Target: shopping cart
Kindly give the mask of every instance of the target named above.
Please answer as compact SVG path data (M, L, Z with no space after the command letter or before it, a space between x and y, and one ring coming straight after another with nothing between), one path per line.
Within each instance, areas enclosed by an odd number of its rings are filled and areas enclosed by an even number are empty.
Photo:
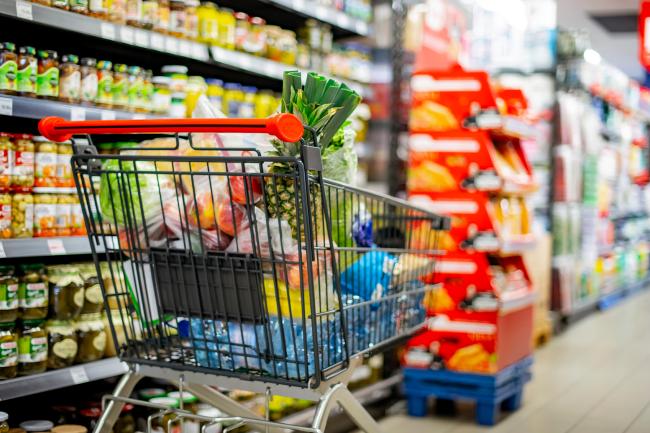
M367 355L405 338L424 324L423 296L432 287L426 284L434 269L438 233L448 229L448 220L397 199L323 179L319 146L303 141L304 127L294 115L282 114L266 119L181 119L117 121L68 121L58 118L44 118L38 126L43 135L58 142L75 137L72 168L117 353L131 368L108 398L96 432L108 433L139 380L147 376L169 380L242 423L277 432L293 427L268 421L214 389L242 389L320 401L311 427L300 431L323 432L331 409L338 403L365 432L379 432L378 426L347 389L352 370ZM215 137L196 134L267 133L284 142L301 142L299 157L264 156L253 146L214 148ZM130 134L167 135L118 154L98 154L93 144L108 135Z

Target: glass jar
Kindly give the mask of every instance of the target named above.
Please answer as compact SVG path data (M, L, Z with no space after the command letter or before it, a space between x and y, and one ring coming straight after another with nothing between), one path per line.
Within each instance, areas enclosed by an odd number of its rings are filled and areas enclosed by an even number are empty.
M143 73L143 91L142 104L141 111L146 112L152 112L152 102L154 93L153 74L152 70L144 70Z
M84 219L82 207L81 208L79 197L77 194L70 194L71 208L71 236L82 236L87 234Z
M57 222L57 198L55 194L33 194L34 204L34 237L51 237L56 236L57 232L56 226Z
M61 320L67 320L76 319L80 315L84 302L84 282L79 272L78 268L74 266L65 265L63 266L54 266L50 267L48 272L49 286L49 315L52 319Z
M107 338L105 328L100 314L84 314L76 324L78 338L79 348L75 362L89 362L100 359L104 356Z
M185 25L186 17L186 4L184 0L170 0L170 19L169 34L176 37L184 37L185 33L186 23Z
M72 103L78 103L80 98L81 88L81 75L78 56L72 54L62 55L60 67L60 74L59 99L65 102Z
M161 33L165 34L169 32L170 22L170 5L169 0L158 0L158 15L155 23L154 24L154 30Z
M221 113L223 109L223 95L224 91L223 86L223 81L218 79L206 79L207 87L207 97L212 107L213 107Z
M255 113L255 95L257 91L257 88L250 86L243 86L242 89L243 93L243 97L238 110L238 117L245 118L253 118Z
M0 133L0 188L8 188L11 184L11 175L13 167L14 155L14 145L11 134L7 133Z
M18 353L18 335L15 322L5 322L0 324L0 380L13 378L17 376Z
M234 11L228 8L219 8L219 46L229 50L235 50L236 32L236 21Z
M199 31L198 40L201 42L213 45L219 45L219 12L216 5L211 2L202 2L197 10Z
M12 188L18 190L31 188L34 184L34 153L35 147L32 135L28 134L14 134L14 164L11 181Z
M56 204L56 236L65 237L72 235L72 209L73 201L70 194L58 194Z
M257 56L266 56L267 40L266 21L259 17L250 17L250 24L246 38L243 44L243 49L244 51Z
M57 149L57 145L42 136L35 136L33 140L35 144L34 167L34 185L38 187L52 187L56 186L56 176L58 160Z
M10 429L7 421L9 417L7 413L5 412L0 412L0 433L8 433Z
M157 20L158 14L158 0L142 0L142 6L141 27L149 30L153 29L155 21Z
M89 14L89 6L88 1L90 0L69 0L69 6L70 10L76 13L85 14L85 15Z
M95 265L94 263L79 264L78 267L79 271L84 283L84 300L81 314L100 313L103 311L104 303L103 297Z
M51 50L42 50L38 52L38 72L36 84L36 92L38 97L48 99L57 99L59 95L59 69L58 52Z
M29 238L33 236L33 228L34 220L33 197L31 193L15 193L12 198L11 210L12 214L11 226L13 238Z
M85 57L81 59L81 66L80 70L81 74L81 78L80 89L81 89L80 98L83 103L94 103L97 98L98 85L97 62L94 58Z
M23 320L41 320L47 318L49 298L45 268L43 264L24 264L20 266L19 290L18 294L20 313Z
M126 11L125 16L127 24L135 27L139 27L141 25L143 4L142 0L126 0Z
M109 21L120 24L126 24L127 4L127 0L112 0L111 6L108 11L108 17Z
M286 64L291 65L295 65L297 61L297 41L295 32L288 30L283 30L280 39L278 40L278 44L280 48L280 57L279 61Z
M19 48L19 54L17 62L17 92L24 96L36 97L36 85L38 66L38 62L36 58L36 51L34 47L28 46L23 46Z
M121 412L119 417L114 426L113 431L115 433L136 433L136 426L135 419L133 414L134 406L130 404L125 404Z
M164 114L168 113L171 103L171 95L170 86L171 80L169 77L161 76L157 76L152 79L154 87L154 92L152 100L152 111L155 113Z
M185 100L186 96L185 93L173 93L171 96L171 101L169 110L168 114L170 118L184 118L186 115L186 107Z
M15 270L14 266L6 265L0 265L0 322L13 322L17 319L18 313L18 280L15 274Z
M250 24L249 17L246 13L241 12L237 12L233 15L236 21L235 28L235 40L234 44L236 50L245 51L245 46L250 28Z
M56 187L67 188L75 187L71 164L71 158L73 154L72 141L65 141L63 142L59 142L57 146L57 160L56 183Z
M68 0L51 0L52 4L54 7L66 10L70 9L69 8Z
M20 423L20 427L24 432L29 433L39 433L37 432L45 433L50 432L54 425L53 423L47 420L31 420Z
M45 325L48 336L48 355L47 368L54 369L64 368L72 365L76 357L78 349L77 336L72 322L63 320L48 320Z
M310 55L309 48L306 43L298 42L296 49L296 65L300 68L309 68L310 62Z
M169 86L171 93L185 92L188 80L188 67L181 65L164 65L161 70L162 74L170 79Z
M18 341L18 375L22 376L41 373L45 371L47 367L48 351L48 345L47 334L43 326L43 320L23 320L22 327Z
M11 42L0 43L0 92L11 94L15 94L17 89L17 79L18 59L15 44Z
M113 71L113 83L112 88L113 100L112 102L114 107L119 108L125 108L128 104L128 83L127 66L124 64L115 64Z
M5 190L0 190L0 239L8 239L12 237L12 231L11 227L12 219L12 197L8 190L4 189Z
M239 111L239 107L243 99L243 93L240 85L236 83L225 83L224 87L223 104L223 112L226 116L231 117L237 117Z
M200 4L198 0L185 0L186 7L185 10L185 24L184 37L191 40L197 40L199 37L199 19L197 10Z
M207 85L203 77L199 76L192 76L188 78L188 81L185 102L186 110L185 117L191 117L198 100L200 96L206 94L207 90Z
M106 108L111 108L113 105L113 81L112 64L110 61L100 60L97 64L98 88L97 87L96 105Z
M107 0L89 0L89 15L101 19L106 19L108 16L109 5Z
M267 46L266 57L270 59L275 61L280 62L282 57L280 42L283 36L283 30L281 27L272 25L266 25L267 39Z
M128 92L127 90L128 97L127 108L131 111L142 111L141 109L143 105L144 79L144 75L141 68L137 66L130 66L128 69Z
M168 429L169 423L174 420L177 416L175 412L170 411L165 413L162 417L157 416L152 419L152 431L158 431L166 433L174 433L173 427L170 432ZM157 404L172 409L178 409L180 405L178 400L173 398L167 397L156 397L149 400L150 403Z
M198 403L199 401L197 397L190 393L185 390L182 394L183 409L192 413L196 415L198 408ZM172 398L180 402L181 400L181 393L178 391L172 391L167 394L167 397Z

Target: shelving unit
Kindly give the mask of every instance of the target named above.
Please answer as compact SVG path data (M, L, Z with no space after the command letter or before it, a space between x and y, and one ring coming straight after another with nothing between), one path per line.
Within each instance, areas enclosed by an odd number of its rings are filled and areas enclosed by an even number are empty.
M125 363L120 362L118 358L108 358L100 360L70 367L29 376L20 377L8 380L2 381L0 385L0 401L4 401L21 397L33 395L44 392L112 377L125 373L128 369Z
M75 237L32 238L16 239L8 239L0 241L0 258L6 258L13 259L18 258L41 257L67 255L87 255L91 254L91 246L87 236L77 236ZM103 252L103 247L96 246L98 252Z

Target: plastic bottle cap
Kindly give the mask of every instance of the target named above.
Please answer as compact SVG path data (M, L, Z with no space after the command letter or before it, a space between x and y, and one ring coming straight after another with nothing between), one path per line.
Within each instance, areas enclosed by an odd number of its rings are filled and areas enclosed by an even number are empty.
M161 72L166 75L167 74L180 74L185 75L188 73L188 69L186 66L180 65L166 65L161 68Z
M186 403L193 403L199 400L198 399L198 398L192 394L184 390L183 395L183 402ZM179 391L168 392L167 397L173 398L180 401L181 397L181 395Z
M165 396L166 393L164 389L158 388L145 388L147 389L143 389L139 392L139 396L143 399L148 400L152 398L161 397Z
M53 423L47 420L31 420L20 423L19 427L23 429L27 432L45 432L50 431L54 427Z
M179 406L179 401L176 399L169 397L157 397L149 400L150 403L156 404L164 406L171 408L178 408Z
M0 422L4 422L8 420L9 417L7 413L5 412L0 412Z

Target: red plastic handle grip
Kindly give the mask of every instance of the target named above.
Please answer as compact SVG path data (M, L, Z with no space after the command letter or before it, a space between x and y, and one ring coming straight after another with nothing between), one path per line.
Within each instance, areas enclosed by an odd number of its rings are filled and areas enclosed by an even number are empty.
M302 137L304 130L302 123L294 114L282 113L263 119L241 119L237 118L221 119L160 119L126 120L74 121L68 121L59 117L46 117L40 120L38 127L41 134L51 140L60 142L68 140L75 134L119 134L142 133L176 133L185 132L208 133L265 133L273 135L285 142L296 142Z

